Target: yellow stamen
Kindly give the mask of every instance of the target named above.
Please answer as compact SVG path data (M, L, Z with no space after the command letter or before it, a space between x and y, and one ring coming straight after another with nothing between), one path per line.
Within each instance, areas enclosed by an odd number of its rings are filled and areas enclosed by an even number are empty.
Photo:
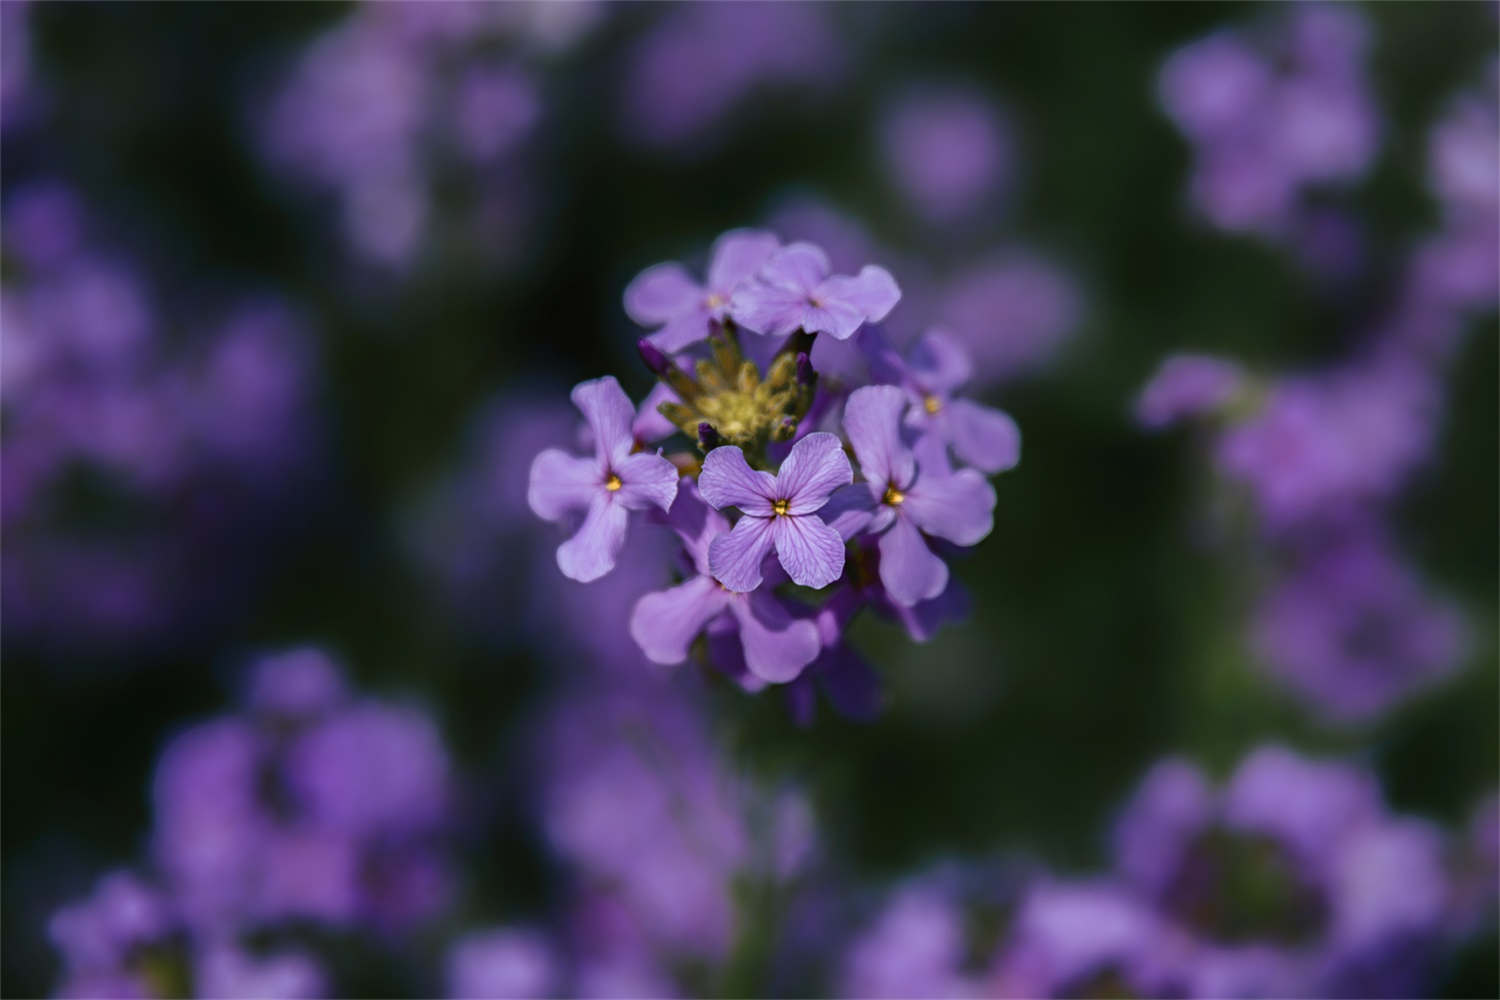
M928 395L924 397L923 404L924 408L929 415L936 415L942 408L942 400L934 395Z
M894 484L890 484L884 494L882 501L885 505L898 506L904 502L904 495Z
M618 476L612 473L605 482L605 487L608 492L616 492L622 488L622 482Z
M705 300L705 306L710 309L716 309L726 304L726 299L721 295L717 293L710 293Z
M774 513L779 516L787 516L788 514L790 501L787 499L779 499L772 502L772 509Z

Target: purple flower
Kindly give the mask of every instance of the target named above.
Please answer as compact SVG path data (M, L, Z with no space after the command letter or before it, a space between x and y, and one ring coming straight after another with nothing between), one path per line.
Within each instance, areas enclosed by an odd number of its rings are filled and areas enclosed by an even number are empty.
M1336 720L1369 719L1397 702L1440 681L1461 665L1465 644L1464 622L1455 609L1428 594L1420 579L1393 554L1381 536L1358 530L1353 536L1322 545L1264 599L1252 625L1255 644L1274 676L1300 697Z
M1183 418L1212 412L1224 406L1239 392L1244 382L1244 373L1238 365L1229 361L1205 355L1179 354L1166 358L1139 395L1135 408L1136 419L1145 427L1154 429L1163 428Z
M660 326L648 338L659 350L674 353L707 338L712 322L722 322L728 314L731 297L740 286L758 272L780 245L774 234L756 230L742 229L727 232L717 239L712 250L706 285L699 286L680 265L673 263L658 264L644 271L631 282L624 294L625 310L632 320L646 327Z
M732 617L746 667L757 677L772 684L794 679L820 652L818 629L811 621L793 616L781 600L762 587L747 593L736 593L719 584L709 569L712 542L730 534L728 521L707 506L689 479L685 481L667 519L684 543L697 575L670 589L647 594L638 600L630 617L630 634L651 661L667 665L683 662L695 637L727 613ZM842 558L842 540L837 547Z
M537 454L531 468L528 502L534 512L545 520L558 521L585 510L582 526L557 549L557 563L566 576L585 583L595 580L612 570L626 536L628 512L654 506L667 511L677 492L678 474L673 464L657 454L632 453L634 408L613 376L580 383L572 391L572 400L591 425L596 455L592 459L575 457L554 448Z
M1214 789L1194 766L1179 760L1165 760L1149 773L1115 827L1117 869L1126 887L1149 906L1180 938L1176 945L1189 995L1402 995L1423 990L1403 980L1422 967L1443 924L1449 894L1441 840L1429 824L1388 815L1371 774L1348 765L1310 761L1270 745L1247 756L1223 790ZM1389 962L1393 949L1401 949L1402 962Z
M879 578L893 601L907 607L939 596L948 586L949 574L945 562L929 549L924 533L964 546L976 544L992 531L995 492L981 474L969 468L957 471L923 469L901 434L902 421L909 404L906 393L894 386L869 386L854 391L845 406L844 427L860 464L863 486L842 490L833 498L830 522L846 537L863 530L879 535Z
M866 264L856 277L832 275L829 260L822 250L809 243L793 243L771 256L752 281L741 286L731 298L730 313L735 322L752 331L772 336L784 336L800 330L810 333L825 333L837 340L848 340L865 322L880 322L902 297L893 277L884 268Z
M797 441L776 474L750 469L740 448L729 445L712 450L705 459L698 486L704 498L713 508L738 507L743 514L730 533L715 538L709 545L709 566L713 577L735 592L751 592L762 584L761 562L773 545L782 566L795 584L819 589L835 581L843 571L844 540L817 515L836 488L852 482L852 469L837 435L817 431Z
M454 945L447 958L448 996L465 1000L503 1000L552 996L558 993L562 969L551 945L543 935L535 931L511 929L493 929L467 934Z
M973 213L985 196L1006 184L1011 167L1010 141L994 110L981 95L966 90L933 90L906 95L887 111L881 128L880 145L886 168L897 188L921 217L934 225L962 222L966 213Z
M859 998L954 997L980 993L964 975L965 931L963 916L958 906L939 887L920 883L904 887L869 927L861 932L844 958L839 995Z
M940 293L935 309L937 320L963 342L974 361L977 373L984 380L1005 379L1037 369L1051 361L1082 317L1082 297L1074 282L1053 263L1024 251L1011 250L994 255L957 274Z
M971 378L972 367L967 353L959 342L945 331L933 330L923 335L909 350L904 360L887 351L884 359L894 381L900 384L911 402L903 424L918 436L914 446L920 464L935 471L946 467L950 447L961 461L986 473L997 473L1014 467L1020 459L1020 431L1009 414L965 399L954 399L952 393Z

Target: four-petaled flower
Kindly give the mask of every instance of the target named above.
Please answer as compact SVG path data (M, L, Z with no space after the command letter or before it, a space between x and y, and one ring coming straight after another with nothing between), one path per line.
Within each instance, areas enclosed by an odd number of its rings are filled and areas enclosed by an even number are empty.
M707 338L711 322L725 320L733 293L757 272L779 246L778 238L767 232L743 229L726 232L714 243L705 286L698 285L681 266L675 263L662 263L646 269L631 282L624 294L625 311L634 321L645 327L661 327L646 338L663 352L674 353Z
M666 665L683 663L696 636L726 613L732 616L746 667L763 682L780 683L792 680L819 655L822 646L817 625L806 617L794 617L768 586L746 593L735 593L722 586L711 575L709 552L713 541L730 533L728 520L707 506L690 480L685 480L666 520L682 540L697 574L671 589L646 594L635 605L628 625L632 636L650 661Z
M547 521L563 521L584 510L582 525L557 551L558 566L567 577L586 583L607 574L613 568L626 536L628 512L653 506L669 511L677 492L679 474L671 462L655 453L634 452L632 425L637 414L615 378L608 376L578 384L570 396L591 427L595 453L593 458L576 457L554 448L539 453L531 466L528 501L533 512Z
M1014 467L1020 459L1020 431L1012 418L1006 413L963 398L953 398L953 392L971 378L972 365L967 353L955 338L941 330L929 330L911 347L904 359L890 351L884 351L881 358L891 380L901 386L911 402L903 422L917 434L914 449L920 465L930 471L947 467L949 448L963 462L991 475Z
M783 568L795 583L818 589L836 580L842 573L845 555L843 538L817 515L835 489L852 482L852 469L838 436L819 431L802 438L792 448L775 476L749 467L740 448L732 446L717 447L706 456L698 484L703 497L713 508L738 507L743 514L730 533L714 539L709 548L709 567L712 575L731 591L746 592L754 590L762 583L761 562L773 545Z
M752 331L772 336L784 336L800 329L809 333L825 333L837 340L847 340L865 323L882 321L902 296L893 276L883 268L867 264L857 276L832 275L830 262L823 251L810 243L793 243L770 256L753 280L742 285L732 296L729 313L736 323Z
M978 471L923 468L902 436L902 421L909 404L905 391L895 386L883 385L858 388L846 403L843 424L861 468L865 483L837 492L823 514L844 538L865 530L879 535L879 578L893 601L907 607L938 596L948 586L948 566L928 548L923 532L963 546L975 545L991 532L996 498L992 487Z

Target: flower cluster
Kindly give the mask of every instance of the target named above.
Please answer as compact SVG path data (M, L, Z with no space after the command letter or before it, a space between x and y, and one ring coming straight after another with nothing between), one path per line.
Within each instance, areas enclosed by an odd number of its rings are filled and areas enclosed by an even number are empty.
M1278 746L1263 746L1246 757L1223 788L1215 788L1196 765L1173 757L1156 763L1120 815L1113 839L1114 869L1088 878L1064 878L1020 864L999 881L982 867L956 874L943 870L908 881L847 947L842 968L842 996L1275 996L1411 995L1423 991L1428 967L1467 932L1458 903L1479 884L1449 863L1450 845L1435 825L1388 812L1371 774L1349 763L1308 760ZM1493 903L1494 886L1482 890Z
M1413 245L1387 302L1351 356L1322 370L1267 376L1226 358L1182 354L1166 359L1136 399L1136 418L1147 428L1160 429L1194 417L1212 427L1212 456L1216 473L1246 496L1258 551L1271 560L1271 585L1253 616L1252 643L1272 676L1327 717L1342 721L1368 720L1459 668L1468 646L1463 617L1443 599L1428 592L1419 573L1401 560L1390 524L1391 508L1434 451L1443 412L1445 369L1473 320L1495 307L1496 246L1500 244L1500 175L1494 171L1497 123L1491 103L1464 93L1432 131L1430 150L1431 188L1442 209L1441 227ZM1319 24L1344 12L1303 12Z
M679 664L697 651L750 689L795 681L811 669L851 680L841 636L850 618L865 605L896 619L919 641L951 608L957 595L945 557L980 542L991 532L996 495L986 477L1019 462L1019 430L1006 414L956 395L972 372L960 343L939 330L929 331L903 353L888 345L877 327L901 298L890 272L868 264L852 275L835 274L825 252L808 242L782 243L768 232L733 231L718 239L704 284L673 263L650 268L632 282L623 296L630 317L655 330L639 343L640 353L661 384L638 413L613 376L580 383L571 396L587 422L593 455L583 457L547 448L532 463L528 499L538 517L575 526L557 552L558 567L571 579L590 582L614 570L635 511L674 531L682 545L681 583L641 597L630 617L630 632L651 661ZM844 346L861 355L874 385L821 379L812 359L822 341ZM790 586L826 594L821 608L793 597ZM663 444L685 438L693 447L664 451Z
M314 415L315 359L305 321L279 299L257 293L207 311L176 307L172 290L155 288L149 266L99 237L102 224L67 183L35 178L7 192L4 248L7 263L0 299L4 336L3 526L6 548L3 595L11 632L39 644L95 652L128 645L149 646L176 627L203 614L254 576L270 540L262 529L295 503L317 453ZM102 520L90 512L113 502L122 514Z
M1306 189L1318 184L1353 181L1371 164L1376 150L1381 125L1364 69L1369 30L1362 15L1349 8L1308 5L1279 17L1260 31L1220 31L1174 52L1162 69L1158 87L1163 108L1193 145L1197 159L1190 192L1195 207L1212 223L1226 230L1255 232L1277 239L1297 239L1312 218L1304 201Z
M301 648L264 658L252 673L243 711L196 724L178 735L163 752L153 781L152 877L110 874L91 900L58 912L51 933L65 960L63 995L95 996L264 995L289 997L322 995L325 979L310 947L261 955L257 940L296 938L296 928L401 933L428 921L446 907L454 891L445 842L452 830L454 776L441 736L426 714L410 706L353 696L334 662L315 648Z

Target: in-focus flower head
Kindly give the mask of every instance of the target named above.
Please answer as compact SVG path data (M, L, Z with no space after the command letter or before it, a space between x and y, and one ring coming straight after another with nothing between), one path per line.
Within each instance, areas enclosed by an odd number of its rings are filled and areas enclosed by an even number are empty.
M629 613L629 633L649 661L669 666L694 657L748 691L785 683L795 716L808 719L819 687L844 714L868 718L879 701L874 672L844 640L844 630L864 608L899 622L917 642L964 609L964 599L927 537L962 546L975 545L991 531L995 493L978 470L1004 471L1019 459L1019 431L1005 414L953 396L971 371L960 345L938 332L921 339L906 358L889 351L877 326L901 296L893 278L882 268L866 264L855 277L833 276L824 251L808 242L785 246L770 233L734 229L716 242L706 288L674 264L657 265L636 278L624 298L631 317L662 328L636 344L642 360L660 382L637 413L610 376L578 385L573 397L590 421L597 456L590 461L549 448L533 461L530 498L533 511L550 521L573 518L586 509L583 526L558 555L565 574L584 581L612 568L624 536L625 513L607 506L638 483L620 463L641 463L653 492L634 490L658 509L646 521L673 531L681 545L676 586L646 585ZM850 452L859 457L866 482L855 482ZM676 449L663 456L641 450L658 444ZM974 467L954 471L949 451ZM832 363L836 377L822 379L817 366Z

